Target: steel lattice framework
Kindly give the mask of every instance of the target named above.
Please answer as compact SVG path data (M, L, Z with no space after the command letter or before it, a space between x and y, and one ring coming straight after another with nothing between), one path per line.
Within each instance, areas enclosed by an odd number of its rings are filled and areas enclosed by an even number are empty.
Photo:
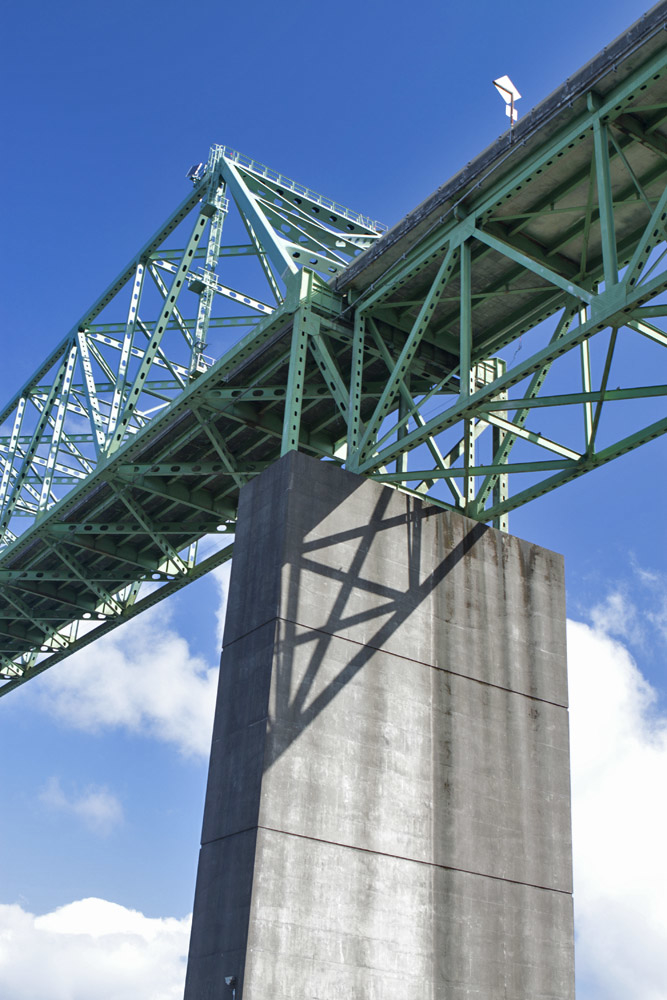
M2 411L0 436L0 674L3 694L231 557L232 545L205 536L232 535L240 486L286 451L296 448L505 529L508 512L667 431L665 362L667 305L667 38L663 3L520 122L512 137L503 137L391 230L224 146L213 146L207 164L191 170L192 191ZM642 371L640 383L627 384L627 371Z

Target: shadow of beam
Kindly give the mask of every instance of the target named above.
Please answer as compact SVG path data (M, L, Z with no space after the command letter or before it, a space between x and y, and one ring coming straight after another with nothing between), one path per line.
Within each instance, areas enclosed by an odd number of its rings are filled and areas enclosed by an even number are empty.
M387 507L396 494L388 489L378 498L372 517L366 525L305 543L289 567L289 599L284 618L285 634L277 655L275 717L280 723L282 740L270 740L265 765L267 770L311 722L332 703L341 687L349 683L365 666L375 651L385 648L390 639L475 545L488 530L486 525L475 523L463 538L423 580L419 580L423 539L423 525L428 518L442 516L442 512L405 496L405 514L386 518ZM404 588L363 577L363 569L376 535L383 530L395 530L402 525L406 528L407 576ZM332 640L354 625L384 617L390 615L321 692L308 703L309 697ZM297 635L298 626L309 627L298 621L298 596L305 572L318 574L337 583L339 588L325 622L305 634ZM343 543L355 542L356 550L347 569L331 567L315 558L316 552ZM305 643L315 644L306 670L295 692L291 651ZM373 607L358 611L352 610L363 592L388 599ZM285 722L293 735L286 740ZM269 719L269 733L274 722Z

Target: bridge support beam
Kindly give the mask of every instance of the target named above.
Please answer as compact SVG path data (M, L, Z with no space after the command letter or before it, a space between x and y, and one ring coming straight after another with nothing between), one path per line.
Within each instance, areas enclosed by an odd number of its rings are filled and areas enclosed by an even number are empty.
M292 451L242 489L231 581L193 921L185 1000L403 1000L536 1000L572 1000L574 993L568 738L563 569L561 556Z

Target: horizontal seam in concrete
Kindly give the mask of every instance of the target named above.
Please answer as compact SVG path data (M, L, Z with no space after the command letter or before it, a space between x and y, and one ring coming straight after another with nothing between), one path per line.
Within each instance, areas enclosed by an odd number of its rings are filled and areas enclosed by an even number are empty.
M221 843L224 841L250 833L256 832L262 828L255 824L251 826L212 838L208 840L202 840L200 843L200 849L216 843Z
M541 890L548 892L554 892L567 896L573 896L572 890L560 889L503 877L486 873L463 869L452 866L443 865L406 856L391 854L340 842L326 840L306 835L261 825L255 825L223 835L201 843L201 848L215 843L219 843L237 836L261 830L317 843L326 844L362 853L375 855L440 869L444 871L450 871L482 878L488 878L494 880Z
M334 632L329 632L324 629L315 627L290 619L274 616L249 630L223 646L223 651L248 636L274 622L282 622L325 635L365 648L373 649L386 655L414 663L491 688L563 709L569 711L569 704L556 702L546 698L509 688L443 667L400 654L382 647L374 646Z
M390 858L433 868L465 874L481 878L486 878L511 884L533 888L548 892L554 892L567 896L572 896L572 891L498 876L487 873L468 870L400 855L391 854L384 852L309 836L297 833L259 825L255 829L319 843L340 847L344 849Z
M276 615L268 619L249 629L245 632L233 639L227 642L223 642L221 653L243 639L249 636L273 622L280 620Z

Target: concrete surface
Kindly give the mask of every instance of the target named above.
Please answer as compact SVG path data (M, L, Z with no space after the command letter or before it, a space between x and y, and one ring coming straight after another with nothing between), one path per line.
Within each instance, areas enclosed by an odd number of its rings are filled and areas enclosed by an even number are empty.
M293 452L267 470L242 491L228 608L195 903L185 1000L211 1000L236 995L236 1000L400 1000L570 1000L574 995L564 588L562 557Z

